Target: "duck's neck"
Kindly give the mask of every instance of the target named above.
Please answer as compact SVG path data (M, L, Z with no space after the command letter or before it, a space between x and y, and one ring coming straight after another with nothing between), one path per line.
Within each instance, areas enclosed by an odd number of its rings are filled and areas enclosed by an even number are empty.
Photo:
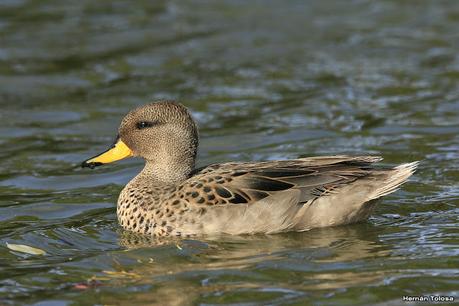
M180 162L172 160L170 160L167 162L162 161L160 162L151 160L147 160L144 168L139 175L140 176L145 177L151 180L166 184L176 184L185 180L189 177L195 166L195 159L190 157L186 159L181 159Z

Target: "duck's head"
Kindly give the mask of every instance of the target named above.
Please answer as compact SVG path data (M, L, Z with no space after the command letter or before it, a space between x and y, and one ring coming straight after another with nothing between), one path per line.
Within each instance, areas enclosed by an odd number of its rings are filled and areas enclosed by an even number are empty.
M196 125L187 109L181 104L171 101L161 101L141 106L128 113L121 122L115 142L108 150L83 162L82 167L95 167L133 156L143 157L147 162L146 171L157 179L165 181L172 181L185 179L193 169L198 145L198 134Z

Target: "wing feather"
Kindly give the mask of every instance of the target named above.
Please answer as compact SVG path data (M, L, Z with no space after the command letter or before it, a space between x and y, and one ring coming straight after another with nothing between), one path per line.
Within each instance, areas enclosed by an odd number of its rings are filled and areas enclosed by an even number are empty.
M183 190L198 189L199 196L193 196L196 192L187 192L192 197L186 199L191 202L195 202L194 198L212 199L204 202L209 205L217 205L238 204L249 205L282 191L292 189L301 190L301 197L300 202L304 202L335 193L342 186L346 185L375 171L370 164L381 160L381 157L369 156L358 157L340 156L329 156L327 157L317 157L283 161L272 161L256 163L229 163L212 165L195 170L193 174L184 184Z

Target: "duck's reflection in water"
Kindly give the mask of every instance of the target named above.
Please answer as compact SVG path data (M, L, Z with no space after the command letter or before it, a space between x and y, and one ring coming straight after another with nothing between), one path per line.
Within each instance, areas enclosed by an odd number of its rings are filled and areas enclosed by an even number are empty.
M158 238L136 234L125 231L121 231L119 243L130 252L136 254L148 254L162 258L161 253L166 253L173 258L163 258L167 260L177 260L177 256L187 259L172 265L166 264L154 265L160 275L163 268L176 273L200 269L245 268L257 264L276 260L282 262L287 260L291 261L318 264L348 262L373 257L386 257L390 252L390 246L384 245L378 240L379 229L369 224L359 224L357 225L318 229L300 233L289 233L273 235L233 236L224 235L209 237L203 237L187 240Z
M126 249L115 255L113 267L115 271L130 271L126 278L136 278L136 286L143 283L152 286L147 292L135 294L135 298L138 302L147 301L151 304L156 302L171 305L186 304L204 296L212 296L217 294L228 294L236 290L254 291L277 290L286 289L280 293L276 291L280 296L304 295L307 290L318 289L333 290L365 284L378 284L384 279L385 274L381 269L377 271L358 269L362 265L369 266L368 260L372 261L389 256L391 252L391 246L382 244L379 240L380 228L365 223L349 226L318 229L300 233L290 233L274 235L201 237L189 240L156 238L135 234L124 231L120 233L119 244Z

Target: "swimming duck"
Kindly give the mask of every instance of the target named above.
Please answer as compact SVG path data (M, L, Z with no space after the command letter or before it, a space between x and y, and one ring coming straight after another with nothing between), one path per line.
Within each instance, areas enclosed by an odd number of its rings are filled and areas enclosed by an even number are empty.
M200 168L194 168L198 146L198 129L189 111L182 105L173 101L160 101L136 108L127 114L121 122L116 140L110 149L83 162L81 166L91 168L133 156L142 157L146 161L144 169L123 188L117 203L117 214L119 222L126 230L153 236L187 236L224 233L235 234L276 233L290 231L305 231L313 228L349 224L365 220L370 214L379 198L393 192L411 176L417 167L417 162L402 164L393 168L376 167L372 164L381 160L379 156L349 156L343 155L314 157L262 162L235 162L215 164Z

